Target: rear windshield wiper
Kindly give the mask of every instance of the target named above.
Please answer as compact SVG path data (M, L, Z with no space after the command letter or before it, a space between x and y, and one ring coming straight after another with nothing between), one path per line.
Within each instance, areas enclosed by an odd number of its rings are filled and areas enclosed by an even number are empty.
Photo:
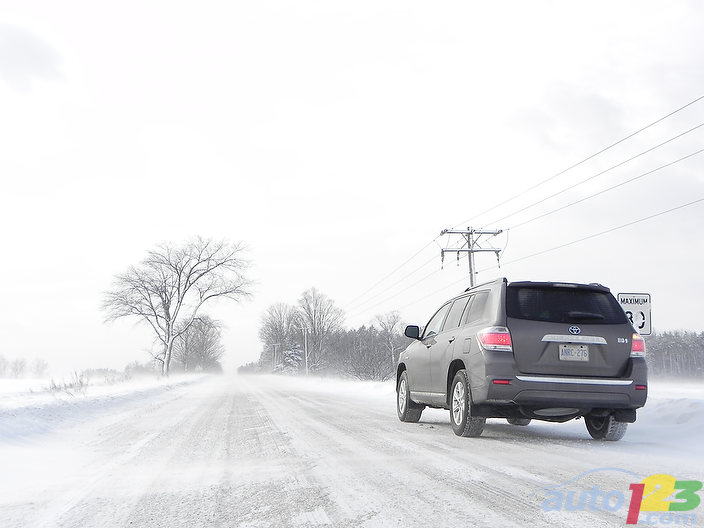
M604 315L596 313L577 311L571 311L566 313L570 319L578 319L583 320L587 319L602 320L605 318Z

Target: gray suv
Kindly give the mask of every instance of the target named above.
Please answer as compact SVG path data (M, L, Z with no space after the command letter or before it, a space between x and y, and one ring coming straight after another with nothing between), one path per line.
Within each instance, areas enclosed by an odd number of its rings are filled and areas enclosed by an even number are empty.
M487 418L506 418L511 425L526 425L533 419L560 423L583 416L589 434L595 439L618 440L625 434L628 423L636 422L636 410L645 404L647 396L647 375L644 340L636 332L610 290L602 285L548 282L511 282L499 280L472 288L443 304L430 319L423 331L417 326L407 326L405 335L414 340L400 355L397 370L397 410L400 421L418 422L425 407L449 409L454 434L472 437L481 435Z

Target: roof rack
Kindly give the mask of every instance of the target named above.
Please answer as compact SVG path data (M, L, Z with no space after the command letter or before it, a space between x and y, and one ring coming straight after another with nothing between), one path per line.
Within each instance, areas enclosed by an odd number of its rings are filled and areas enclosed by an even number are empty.
M473 286L469 287L464 290L464 292L467 292L474 289L501 281L507 282L507 280L505 277L501 277L490 281Z

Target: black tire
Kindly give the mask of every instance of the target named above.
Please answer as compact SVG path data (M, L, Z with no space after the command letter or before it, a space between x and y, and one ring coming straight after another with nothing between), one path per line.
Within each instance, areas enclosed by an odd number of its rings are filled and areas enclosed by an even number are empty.
M521 426L526 426L530 424L532 419L528 418L507 418L507 422L512 425Z
M466 437L478 437L482 434L485 423L485 418L471 417L471 405L472 401L465 369L463 369L457 372L451 385L450 398L450 417L453 430L456 435Z
M406 371L403 371L400 377L397 386L397 411L399 419L403 422L416 423L419 421L424 407L413 402L410 398L410 388Z
M627 430L628 423L617 422L612 415L604 417L593 417L585 416L585 423L588 431L592 438L598 440L617 441L623 438Z

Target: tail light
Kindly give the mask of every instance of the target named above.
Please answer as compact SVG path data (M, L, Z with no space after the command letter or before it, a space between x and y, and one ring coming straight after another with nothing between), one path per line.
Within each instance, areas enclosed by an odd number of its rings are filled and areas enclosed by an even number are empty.
M645 341L639 334L635 333L632 336L632 345L630 357L636 358L634 357L644 358L646 353Z
M512 345L511 336L508 329L505 327L496 326L483 329L477 335L479 341L482 347L486 350L512 352Z

